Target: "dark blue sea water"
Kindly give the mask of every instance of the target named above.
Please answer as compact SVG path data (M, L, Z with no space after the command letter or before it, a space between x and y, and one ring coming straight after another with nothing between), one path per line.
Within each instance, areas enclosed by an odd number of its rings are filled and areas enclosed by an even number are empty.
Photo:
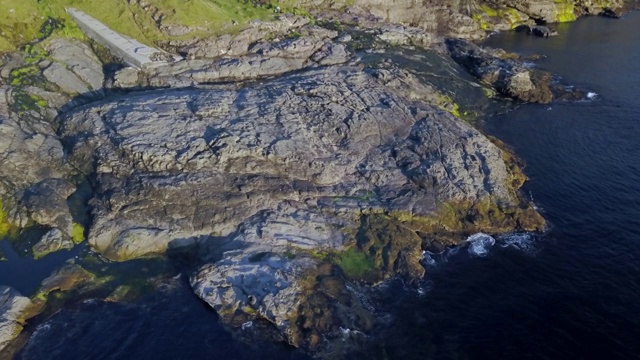
M524 188L538 205L551 227L547 233L528 242L525 250L494 245L486 256L439 264L429 272L430 288L426 295L404 298L387 349L390 358L483 359L640 359L640 14L634 13L619 21L602 18L589 18L558 27L560 36L546 39L509 32L491 37L486 44L525 54L541 54L547 57L535 66L563 75L562 81L598 93L592 101L544 105L522 105L485 120L483 126L486 132L508 143L526 163L525 172L531 179Z
M495 35L486 43L521 53L547 55L535 65L562 75L564 83L573 84L598 94L592 100L574 103L555 103L550 106L498 102L495 107L497 114L481 121L484 131L505 141L526 164L525 173L531 178L524 191L533 198L551 225L547 234L500 237L493 246L480 246L434 256L422 291L394 291L388 302L394 320L363 356L370 359L640 359L640 14L634 13L621 20L590 18L558 27L560 36L546 39L511 33ZM217 324L216 315L183 286L177 291L156 294L137 304L124 304L85 302L69 308L29 331L35 332L18 359L236 359L290 358L298 356L287 349L256 351L239 344Z

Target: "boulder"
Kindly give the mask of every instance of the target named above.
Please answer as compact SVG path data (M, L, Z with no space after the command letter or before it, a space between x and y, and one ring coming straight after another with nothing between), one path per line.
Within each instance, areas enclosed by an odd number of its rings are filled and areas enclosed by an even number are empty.
M66 250L70 249L74 247L74 243L69 236L64 234L59 229L55 228L45 233L38 242L32 247L34 258L38 259L45 256L50 253L56 252L62 250Z
M546 26L538 25L533 27L532 26L530 33L537 36L542 37L549 37L558 35L558 33L554 30Z

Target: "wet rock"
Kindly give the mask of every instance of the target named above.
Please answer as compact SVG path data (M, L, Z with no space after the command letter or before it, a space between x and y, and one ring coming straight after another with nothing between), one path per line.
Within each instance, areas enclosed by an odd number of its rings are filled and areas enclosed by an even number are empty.
M36 259L43 257L47 254L66 249L70 249L74 247L74 243L69 236L64 234L58 229L54 228L45 233L39 241L33 247L33 254Z
M12 288L4 286L0 286L0 352L8 345L8 343L20 334L22 327L24 320L24 314L32 303L27 297L22 296Z
M528 69L521 64L517 60L501 58L493 55L481 47L461 39L447 39L446 44L452 58L484 83L493 87L502 94L522 101L538 103L550 103L554 96L550 87L551 75L535 69Z
M363 330L370 330L373 315L365 310L361 302L334 271L331 265L322 263L313 253L325 249L340 249L347 238L343 230L349 221L317 212L302 205L284 204L274 211L268 211L249 220L221 246L211 242L208 243L218 260L203 265L190 280L196 294L217 310L225 324L233 328L242 328L257 320L267 320L277 328L287 342L295 346L313 349L318 346L318 340L341 327Z
M620 18L620 14L614 10L610 8L605 8L598 14L601 16L612 18Z
M549 37L558 35L558 33L554 30L546 26L538 25L531 28L531 33L534 35L542 37Z
M41 297L46 295L53 291L67 291L89 283L97 277L77 264L67 264L53 273L42 282L39 292Z

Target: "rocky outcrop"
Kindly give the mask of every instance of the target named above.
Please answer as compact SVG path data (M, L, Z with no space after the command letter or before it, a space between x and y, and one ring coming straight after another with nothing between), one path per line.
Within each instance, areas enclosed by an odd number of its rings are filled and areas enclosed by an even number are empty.
M0 69L0 75L6 78L8 85L0 86L0 156L2 163L0 174L0 201L2 201L5 220L17 228L33 225L42 225L50 230L34 248L35 253L40 255L72 246L73 221L67 200L77 189L72 180L78 173L67 161L64 149L56 130L57 125L54 120L61 109L77 101L72 99L80 94L90 97L102 88L103 77L102 65L88 45L75 40L53 39L46 44L47 52L42 48L32 48L21 57L17 56ZM78 87L67 87L72 82ZM57 70L64 72L56 75Z
M552 101L553 95L551 88L551 74L534 69L525 68L514 59L504 59L496 56L476 45L461 39L447 39L446 44L452 58L485 84L491 86L504 95L528 102L541 103L548 103Z
M21 296L18 292L11 288L4 286L0 286L0 352L8 345L8 343L12 340L20 333L24 319L23 315L32 302L26 297Z
M321 18L327 17L342 21L349 21L349 17L356 18L355 23L360 24L364 18L363 27L372 28L371 23L391 23L418 28L432 34L453 38L463 38L469 40L476 40L485 38L489 32L508 30L524 25L534 26L538 23L551 23L572 21L581 15L616 14L612 9L621 9L627 7L630 1L620 0L611 1L553 0L520 1L510 0L487 1L483 0L465 1L399 0L391 2L384 0L327 1L321 0L297 0L298 4L311 9L314 14Z
M48 179L64 178L71 170L66 163L62 146L50 124L40 117L27 114L20 115L12 110L18 100L15 95L21 94L8 87L1 87L0 92L0 151L3 166L0 175L0 195L13 211L8 218L18 226L25 226L29 220L26 212L17 212L15 206L23 196L24 192L33 185Z
M270 41L264 40L251 43L251 47L242 52L242 56L227 56L215 60L205 59L188 60L159 66L147 67L144 71L137 73L130 68L126 68L117 73L115 85L119 87L186 87L203 84L238 81L243 81L276 76L310 67L342 64L347 62L351 59L351 55L344 44L334 42L330 40L338 36L337 32L317 27L306 27L305 34L298 37L287 38L279 41Z
M28 212L32 220L41 225L59 229L69 238L71 238L72 232L73 220L67 202L67 198L76 191L76 186L66 180L60 179L46 179L30 187L25 193L21 202Z
M410 281L423 277L422 249L435 243L451 245L473 231L539 230L545 221L516 194L523 176L515 171L507 153L453 114L458 110L443 105L443 95L410 73L387 63L379 68L334 65L349 62L348 35L307 24L287 25L273 31L284 32L283 38L257 40L254 30L191 52L191 57L205 57L138 70L122 69L114 77L116 87L148 88L97 100L59 115L53 110L68 109L97 94L102 86L102 73L86 45L64 39L50 42L47 56L25 70L24 84L3 87L5 97L0 99L0 135L7 139L0 151L6 165L0 175L0 195L9 203L11 221L19 226L39 224L45 234L33 248L36 257L73 246L69 240L75 230L68 201L77 190L74 175L83 175L91 185L89 245L103 256L118 261L162 254L189 253L190 281L195 292L219 313L223 322L233 328L248 328L259 322L271 324L283 340L297 347L316 349L326 345L324 339L339 338L345 329L365 332L373 328L376 312L356 284L375 284L399 275ZM445 50L441 38L417 27L382 24L366 34L376 41L438 49L447 53L492 87L524 101L550 101L535 73L467 42L451 40ZM43 283L43 294L82 286L96 276L71 264ZM239 45L232 58L225 49ZM17 72L7 71L13 84ZM256 79L261 82L229 83Z
M398 275L417 280L425 273L420 263L423 240L416 227L402 225L408 219L426 219L439 216L440 204L451 202L470 205L491 199L496 214L521 205L512 182L512 171L505 162L505 154L484 136L449 113L422 102L438 95L407 72L396 69L368 69L360 67L325 67L241 87L222 85L199 89L168 90L134 93L81 107L61 118L60 133L73 166L89 176L95 193L91 202L93 219L88 240L92 247L110 259L123 260L194 247L198 266L190 280L195 292L215 309L229 327L246 327L257 321L269 321L288 343L312 350L321 345L323 338L341 335L340 327L364 331L372 327L374 312L348 282L356 279L373 284ZM510 229L520 228L514 219Z
M212 234L229 234L246 218L285 200L309 202L326 197L356 196L362 192L375 194L374 201L362 205L427 215L434 210L438 202L456 199L477 199L490 195L507 204L513 201L507 182L509 176L500 151L482 136L447 113L415 103L376 80L377 72L349 68L329 68L286 77L268 83L235 90L224 89L154 92L127 97L127 103L114 100L77 111L65 117L61 128L73 164L86 173L94 173L97 196L89 242L109 257L123 259L163 251L170 240ZM360 209L356 202L349 206Z

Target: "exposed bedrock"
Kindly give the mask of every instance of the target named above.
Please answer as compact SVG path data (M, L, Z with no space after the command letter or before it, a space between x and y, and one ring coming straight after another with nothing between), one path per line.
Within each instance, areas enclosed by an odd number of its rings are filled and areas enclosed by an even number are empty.
M426 215L432 214L440 202L475 201L488 197L505 206L516 205L508 180L510 175L500 150L478 132L447 113L410 100L402 94L378 81L380 71L344 67L315 70L236 90L224 89L169 91L134 94L78 109L63 119L61 131L73 165L87 174L94 174L94 221L89 238L90 243L112 258L123 259L163 251L172 239L215 234L228 235L246 218L285 201L303 202L318 207L352 211L372 208ZM336 206L325 204L324 198L336 198ZM359 194L366 194L366 201L357 201Z
M452 244L450 234L542 228L543 220L517 197L516 190L521 184L506 153L473 128L452 115L417 100L428 99L432 90L405 71L364 69L360 67L337 67L317 69L239 88L223 86L201 89L168 90L134 93L81 107L61 118L60 134L72 165L89 176L94 192L89 244L104 255L117 261L193 247L197 266L191 281L196 293L215 309L227 325L240 327L258 319L272 323L286 342L308 349L318 348L325 336L338 333L341 327L365 331L372 327L372 312L348 283L355 279L374 284L397 275L417 280L425 272L420 264L422 244L442 235L441 242Z

